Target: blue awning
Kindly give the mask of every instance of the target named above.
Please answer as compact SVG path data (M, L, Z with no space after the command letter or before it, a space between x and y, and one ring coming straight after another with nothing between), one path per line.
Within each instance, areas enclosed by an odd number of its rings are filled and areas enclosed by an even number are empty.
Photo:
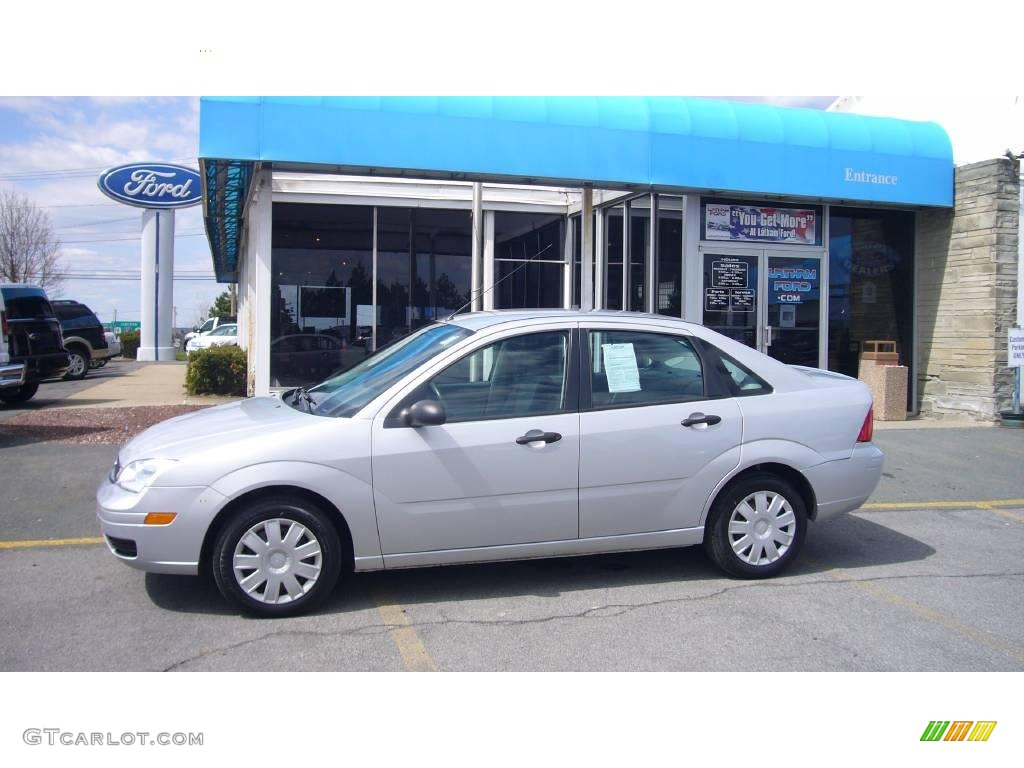
M283 166L362 174L393 175L612 188L670 190L915 206L952 206L953 165L951 144L944 130L936 124L813 110L684 97L203 97L200 103L200 157L208 160L263 161Z

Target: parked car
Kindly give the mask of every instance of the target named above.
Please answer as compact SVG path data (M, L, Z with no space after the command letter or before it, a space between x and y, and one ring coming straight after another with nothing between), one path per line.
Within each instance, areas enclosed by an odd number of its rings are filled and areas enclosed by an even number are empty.
M24 362L12 363L9 352L8 336L9 330L6 309L2 293L0 293L0 391L7 390L20 387L24 382L25 372Z
M185 335L183 341L183 350L188 352L191 340L197 337L211 332L224 324L231 323L236 323L236 317L213 317L209 318L200 326L194 327L193 330Z
M237 325L233 323L221 324L214 330L199 336L194 337L189 343L187 350L188 354L201 349L207 349L217 346L224 346L237 345Z
M70 360L68 370L64 378L70 380L79 380L86 376L89 369L107 361L112 354L102 324L88 306L73 300L56 300L51 303L62 328L64 347L68 352Z
M223 596L243 610L261 616L286 616L311 608L332 591L342 569L365 570L703 545L713 561L732 577L774 577L795 560L810 526L859 507L874 490L882 472L883 454L872 442L872 398L865 384L840 374L783 364L708 329L666 317L625 313L522 310L465 314L423 328L308 391L300 388L185 415L152 427L124 446L97 493L99 523L114 556L145 571L186 574L210 570Z
M275 386L285 386L297 384L322 381L343 366L344 343L339 337L323 334L290 334L273 339L270 349L270 366L277 376Z
M2 284L0 288L6 309L8 351L12 363L25 365L23 384L0 389L0 401L11 403L26 402L35 395L41 382L62 377L68 371L69 357L63 345L60 323L55 315L46 292L38 286L25 284Z
M102 367L112 358L120 356L122 351L121 344L116 334L111 331L104 331L104 334L110 354L109 357L98 362L98 367Z

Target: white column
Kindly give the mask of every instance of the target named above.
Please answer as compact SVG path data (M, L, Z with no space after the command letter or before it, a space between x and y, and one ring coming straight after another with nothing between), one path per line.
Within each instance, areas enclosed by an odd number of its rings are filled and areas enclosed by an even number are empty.
M564 228L565 234L564 238L563 257L565 264L563 268L563 309L570 309L573 303L572 298L574 277L573 270L574 253L573 230L573 222L572 217L567 216L564 220Z
M493 310L495 306L495 291L493 290L495 282L495 211L486 211L483 217L483 290L487 292L483 294L480 308L484 310Z
M588 186L583 189L581 214L582 218L581 223L581 295L580 308L585 311L592 310L594 306L594 269L593 244L594 240L593 225L593 188Z
M483 232L484 228L482 210L482 184L476 181L472 186L472 235L471 252L472 256L471 265L471 298L470 311L478 311L482 308L481 293L485 286L490 286L485 277L482 280L483 242Z
M249 352L255 371L253 394L257 396L267 396L270 390L271 296L272 188L271 172L267 170L260 170L256 178L254 195L249 214L249 261L247 269L251 272L255 305L252 315L253 321L252 346Z
M140 345L136 358L141 361L174 361L173 332L174 211L145 209L143 213L141 252L141 312Z

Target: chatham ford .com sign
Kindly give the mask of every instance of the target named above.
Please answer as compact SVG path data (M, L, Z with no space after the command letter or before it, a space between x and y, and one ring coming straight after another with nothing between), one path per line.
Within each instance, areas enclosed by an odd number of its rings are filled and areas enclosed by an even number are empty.
M99 177L98 186L103 193L120 202L144 208L163 209L187 207L200 203L202 198L201 177L197 171L183 166L159 163L133 163L109 169Z

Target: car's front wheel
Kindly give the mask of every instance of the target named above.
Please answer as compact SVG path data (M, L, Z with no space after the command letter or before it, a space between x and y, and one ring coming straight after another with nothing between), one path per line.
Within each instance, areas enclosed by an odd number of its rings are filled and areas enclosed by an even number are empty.
M807 513L802 497L788 482L773 474L761 472L746 476L724 489L715 502L706 526L705 547L712 560L730 575L748 579L774 576L789 566L796 557L805 539L807 527Z
M223 596L247 613L264 617L286 617L309 611L330 594L337 582L343 560L342 545L336 530L324 512L309 502L275 496L260 499L230 520L217 537L213 550L213 576Z

